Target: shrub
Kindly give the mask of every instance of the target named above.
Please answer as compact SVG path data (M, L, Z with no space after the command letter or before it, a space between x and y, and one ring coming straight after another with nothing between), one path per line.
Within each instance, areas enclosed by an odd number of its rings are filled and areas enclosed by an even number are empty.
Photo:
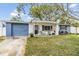
M34 37L34 33L33 35L31 32L30 37Z

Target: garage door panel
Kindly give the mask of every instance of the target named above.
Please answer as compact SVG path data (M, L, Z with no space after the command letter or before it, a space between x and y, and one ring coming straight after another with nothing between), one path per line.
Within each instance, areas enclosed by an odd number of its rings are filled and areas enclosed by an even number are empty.
M28 35L28 24L13 24L13 36L24 36Z

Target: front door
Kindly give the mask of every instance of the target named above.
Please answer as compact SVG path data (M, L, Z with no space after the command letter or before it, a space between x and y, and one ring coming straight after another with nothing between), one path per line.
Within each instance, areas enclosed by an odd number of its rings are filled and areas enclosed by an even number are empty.
M35 25L35 34L38 34L39 28L39 26L37 25Z

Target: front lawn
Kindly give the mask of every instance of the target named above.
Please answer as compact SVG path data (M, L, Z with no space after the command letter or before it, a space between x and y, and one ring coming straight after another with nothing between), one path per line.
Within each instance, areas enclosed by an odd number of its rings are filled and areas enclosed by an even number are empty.
M28 38L26 48L25 55L28 56L29 55L30 56L34 55L32 56L50 56L48 55L53 56L79 56L79 35L59 35L59 36L45 37L38 37Z

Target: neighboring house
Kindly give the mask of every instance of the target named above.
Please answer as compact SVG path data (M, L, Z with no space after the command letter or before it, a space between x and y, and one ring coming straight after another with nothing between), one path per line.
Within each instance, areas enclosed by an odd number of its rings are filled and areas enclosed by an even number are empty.
M79 27L77 27L77 31L76 32L76 27L71 26L66 24L58 24L54 22L50 21L46 21L34 20L35 21L25 22L11 21L0 21L0 36L27 36L31 34L38 35L55 35L64 34L73 33L77 33L75 32L79 33Z

